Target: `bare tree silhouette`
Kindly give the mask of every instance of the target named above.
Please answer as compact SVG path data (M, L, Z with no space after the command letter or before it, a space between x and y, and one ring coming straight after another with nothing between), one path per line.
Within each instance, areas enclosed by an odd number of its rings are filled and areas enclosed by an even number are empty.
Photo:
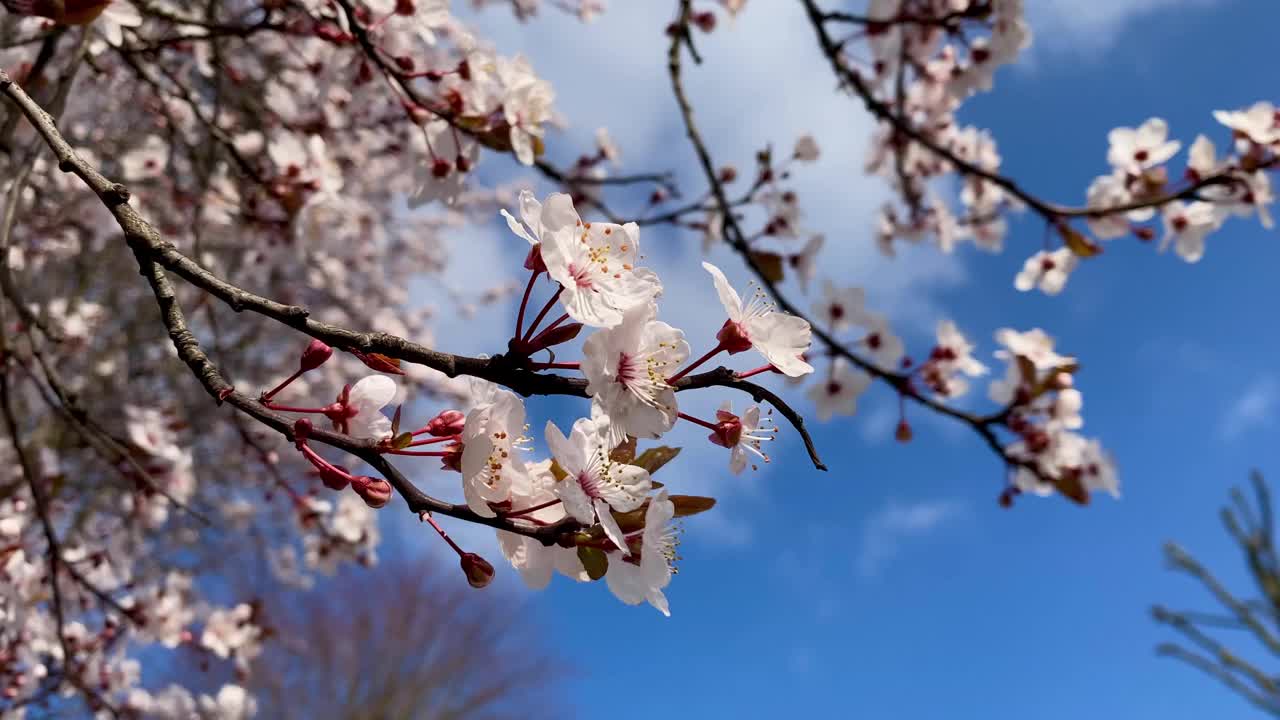
M1182 547L1172 542L1165 543L1164 553L1172 568L1193 577L1212 595L1220 607L1215 612L1175 611L1161 605L1152 606L1152 615L1156 621L1167 625L1181 635L1181 641L1162 643L1156 647L1159 654L1179 660L1218 680L1268 714L1280 718L1280 676L1269 672L1262 666L1280 660L1280 568L1274 542L1274 521L1269 490L1260 473L1254 471L1250 477L1255 500L1251 505L1244 491L1237 487L1231 490L1231 503L1221 509L1221 519L1227 531L1243 553L1254 587L1243 595L1234 592Z
M264 597L269 624L278 636L255 665L248 688L258 697L260 717L318 720L435 720L564 717L566 712L557 690L566 664L542 651L535 623L529 621L520 599L494 591L478 592L456 581L454 568L426 559L350 569L330 582L320 592L281 591L277 597Z

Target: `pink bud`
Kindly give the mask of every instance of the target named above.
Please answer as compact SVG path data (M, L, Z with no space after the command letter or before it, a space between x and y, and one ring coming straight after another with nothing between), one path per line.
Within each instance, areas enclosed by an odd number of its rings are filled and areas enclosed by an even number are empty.
M317 368L324 364L333 355L333 349L328 345L317 339L312 339L307 347L302 354L300 364L300 368L301 372L308 372Z
M461 434L465 423L465 416L461 411L451 409L442 411L428 422L426 429L429 434L436 437L444 437Z
M745 329L740 323L736 323L731 320L727 320L717 333L716 338L728 353L733 354L751 349L751 343Z
M571 341L579 334L583 327L582 323L567 323L541 333L525 347L529 353Z
M898 423L895 433L895 438L898 442L903 443L910 442L913 436L912 429L908 422L904 419Z
M484 588L491 582L495 574L493 566L477 554L468 552L461 555L460 563L470 585L475 588Z
M307 418L299 418L294 423L293 428L295 445L300 448L308 439L313 429L312 422Z
M353 478L352 486L355 491L370 508L377 509L384 507L390 501L392 494L392 487L386 480L364 476Z
M334 466L332 467L318 467L317 470L321 480L324 485L331 490L337 491L341 491L350 483L354 480L343 466Z

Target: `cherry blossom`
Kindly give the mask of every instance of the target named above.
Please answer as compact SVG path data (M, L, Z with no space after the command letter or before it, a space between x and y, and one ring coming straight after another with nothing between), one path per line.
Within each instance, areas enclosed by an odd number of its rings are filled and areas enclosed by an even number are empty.
M1277 110L1271 102L1261 101L1243 110L1215 110L1212 115L1218 122L1229 128L1240 138L1259 145L1270 145L1280 140L1280 122L1277 122Z
M703 261L702 267L711 274L721 302L729 318L717 337L730 353L737 353L753 347L784 374L793 377L813 372L813 368L801 358L810 346L810 327L807 321L777 310L764 298L763 291L756 289L748 302L744 303L718 267Z
M247 604L242 603L229 610L215 610L207 619L200 640L201 645L221 658L235 657L237 663L246 664L259 653L262 630L253 623L253 609Z
M519 573L528 587L538 589L546 587L550 581L553 570L578 582L584 582L589 579L574 549L556 545L548 546L534 539L503 530L496 530L501 552ZM556 523L568 516L565 506L561 504L556 493L556 481L551 472L551 459L528 465L528 472L513 476L510 498L511 511L509 516L534 525L544 525ZM529 508L539 508L530 512L525 511Z
M733 413L731 403L726 400L716 412L717 420L714 431L708 436L712 443L730 449L730 470L735 474L741 474L749 462L748 453L754 455L766 463L770 462L769 456L762 450L762 443L773 440L777 431L776 427L768 426L767 418L762 419L759 406L753 405L746 408L740 417Z
M635 605L646 601L666 616L670 616L668 602L662 590L669 584L674 571L680 528L671 524L674 518L675 506L669 498L667 489L663 488L649 502L645 513L643 530L626 537L630 552L629 556L616 556L609 566L605 579L610 590L619 600L628 605Z
M583 345L582 371L588 380L587 392L598 400L610 421L608 426L618 443L629 434L639 438L656 438L670 429L677 419L676 393L667 380L689 357L689 347L682 332L663 322L655 320L656 308L649 304L629 310L617 327L598 331L588 338Z
M568 476L555 487L556 495L561 499L568 514L581 523L599 523L605 534L625 555L630 553L625 538L610 510L628 512L640 506L651 485L649 473L642 468L612 461L609 456L612 447L607 441L607 430L591 419L583 418L576 421L568 438L549 420L546 427L546 441L555 460Z
M478 404L468 413L460 438L463 445L461 464L464 494L469 507L481 517L492 517L496 515L489 504L507 500L516 477L521 477L527 472L520 451L525 427L525 409L522 401L512 392L484 383L487 387L477 393Z
M1158 117L1149 119L1136 129L1124 127L1114 129L1108 135L1109 147L1107 160L1114 168L1136 175L1147 169L1162 165L1176 155L1181 147L1181 142L1167 139L1168 127L1164 120Z
M826 382L814 384L808 392L809 398L814 402L819 420L827 422L835 415L853 415L856 411L857 398L870 386L872 379L867 373L852 367L842 358L837 358Z
M507 214L508 224L516 234L531 242L538 241L548 274L561 285L560 300L570 318L592 327L613 327L620 323L627 310L650 303L662 290L656 275L647 269L635 267L639 257L639 228L637 224L583 223L566 194L552 194L543 206L522 195L522 214L528 231Z
M813 315L819 320L833 333L839 333L853 326L867 327L872 324L873 316L865 308L865 290L859 287L839 288L828 279L824 281L823 297L813 305Z
M1078 265L1078 257L1068 248L1061 248L1054 251L1040 251L1028 258L1015 278L1014 285L1017 290L1024 292L1036 288L1048 295L1056 295L1062 292L1071 273Z
M326 409L326 416L330 418L336 430L356 437L383 438L391 433L391 421L380 410L393 401L398 391L395 381L384 375L370 375L345 388L335 403Z
M1203 258L1205 237L1222 223L1219 212L1213 204L1197 201L1189 204L1174 202L1165 207L1162 214L1165 233L1159 249L1163 252L1172 244L1177 254L1188 262L1196 262Z

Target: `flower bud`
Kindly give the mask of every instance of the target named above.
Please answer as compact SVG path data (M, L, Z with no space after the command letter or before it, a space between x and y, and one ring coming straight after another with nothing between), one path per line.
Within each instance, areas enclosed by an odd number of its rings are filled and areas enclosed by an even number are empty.
M716 18L715 14L709 11L695 13L692 18L693 22L705 33L710 33L715 29L716 23Z
M905 443L910 442L913 436L911 427L907 421L904 419L898 423L895 433L895 438L898 442Z
M298 418L293 425L294 438L295 446L299 448L307 441L313 429L313 425L309 418Z
M359 483L353 481L352 486L355 491L370 508L377 509L384 507L390 501L392 494L392 487L385 479L358 476Z
M333 353L333 349L325 343L317 339L312 339L302 354L300 362L300 368L301 372L308 372L319 367L329 360Z
M343 466L336 466L329 467L317 467L317 472L323 484L331 490L340 491L344 489L348 484L353 482L354 478L350 474Z
M492 580L495 573L493 566L477 554L468 552L461 555L460 563L470 585L475 588L485 588Z
M457 410L450 409L441 412L427 423L426 429L429 434L436 437L444 437L461 434L465 423L465 415Z
M568 323L540 333L529 345L527 349L530 353L567 342L573 340L581 331L584 326L580 323Z

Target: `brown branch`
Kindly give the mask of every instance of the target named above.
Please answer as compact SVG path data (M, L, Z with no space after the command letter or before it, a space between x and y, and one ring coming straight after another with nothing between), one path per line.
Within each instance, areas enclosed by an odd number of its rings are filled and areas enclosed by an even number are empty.
M781 310L806 320L810 325L813 336L832 354L843 358L871 376L887 383L903 396L932 411L965 423L1009 466L1025 468L1043 482L1058 485L1057 479L1046 476L1035 461L1016 458L1006 452L996 433L996 428L1006 427L1012 406L988 415L979 415L956 409L923 394L914 388L909 375L886 370L851 351L829 333L818 326L777 288L776 284L753 257L747 238L732 210L732 206L703 137L694 118L693 108L684 87L680 49L689 33L689 24L692 13L691 0L681 0L681 11L668 50L668 69L671 85L687 135L724 220L722 230L725 241L740 257Z
M980 178L1001 188L1024 203L1048 221L1055 224L1069 218L1095 218L1142 209L1159 207L1178 200L1198 199L1201 190L1212 186L1236 184L1240 180L1228 171L1201 178L1180 190L1104 208L1090 207L1070 207L1049 202L1023 188L1011 178L989 170L958 156L877 98L865 79L843 61L841 44L826 31L825 23L833 17L818 7L816 0L802 0L822 50L837 77L861 99L868 112L894 129L954 166L963 174Z

